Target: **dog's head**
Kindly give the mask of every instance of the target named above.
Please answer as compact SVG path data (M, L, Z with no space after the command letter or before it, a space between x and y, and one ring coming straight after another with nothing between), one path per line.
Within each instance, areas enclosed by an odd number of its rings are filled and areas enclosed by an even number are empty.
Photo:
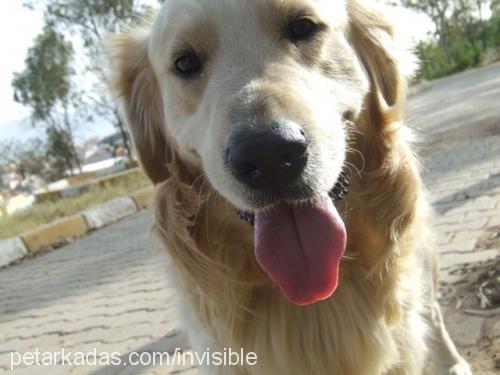
M338 264L345 248L345 228L328 194L336 183L345 163L349 133L369 100L373 115L382 118L387 109L399 104L401 82L397 57L394 52L390 25L370 1L356 0L254 0L244 1L222 0L167 0L151 28L141 31L136 30L115 38L111 51L115 62L115 85L123 100L126 115L142 165L153 182L158 183L170 177L169 163L173 159L206 178L217 192L239 210L255 213L256 255L261 265L291 301L302 305L329 297L337 285Z

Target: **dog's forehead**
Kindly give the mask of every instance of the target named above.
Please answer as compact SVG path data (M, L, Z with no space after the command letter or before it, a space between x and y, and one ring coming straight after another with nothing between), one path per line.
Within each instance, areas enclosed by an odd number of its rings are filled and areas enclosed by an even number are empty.
M266 16L266 12L281 12L297 8L314 9L320 12L329 12L333 11L340 15L345 8L346 0L247 0L166 0L163 6L164 13L175 17L184 16L184 21L188 15L199 17L199 11L206 16L222 17L221 21L229 22L227 16L232 15L242 19L248 19L249 16L255 15Z
M346 15L346 0L208 0L167 0L164 4L156 22L152 42L157 46L167 47L186 36L201 39L217 38L220 43L237 43L244 39L258 38L278 29L281 21L290 14L299 13L311 14L322 18L334 26L341 26L345 23Z

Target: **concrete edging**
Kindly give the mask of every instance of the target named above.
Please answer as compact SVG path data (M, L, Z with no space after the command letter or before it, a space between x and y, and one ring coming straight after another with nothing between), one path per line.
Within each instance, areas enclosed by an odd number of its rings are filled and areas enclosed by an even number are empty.
M150 187L137 191L130 195L139 210L145 209L151 206L153 202L154 191L155 190Z
M40 251L58 244L63 244L71 241L86 234L89 229L81 213L73 216L66 217L22 234L21 237L26 245L30 254L35 254Z
M99 229L137 212L138 212L138 208L131 197L120 197L107 202L99 206L83 211L82 214L90 230Z
M154 187L149 187L144 189L137 191L128 196L120 197L111 200L100 205L86 210L78 214L66 217L44 225L11 238L0 240L0 267L5 267L26 257L47 249L73 241L75 239L83 236L89 232L102 228L147 208L151 205L154 192Z
M21 238L18 237L8 238L9 239L0 240L0 267L7 266L12 263L18 260L24 258L28 254L28 250Z

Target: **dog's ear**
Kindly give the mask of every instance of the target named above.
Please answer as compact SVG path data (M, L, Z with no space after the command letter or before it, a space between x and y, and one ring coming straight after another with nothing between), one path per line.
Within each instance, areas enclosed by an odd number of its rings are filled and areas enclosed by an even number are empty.
M133 30L126 33L114 36L109 39L106 45L112 67L112 87L121 100L123 114L130 130L138 157L148 177L156 184L164 181L170 176L167 167L171 154L167 142L161 94L155 73L150 63L148 55L148 35L146 31L140 30Z
M415 67L415 60L410 52L406 48L407 42L398 39L401 35L399 29L397 34L394 21L388 15L389 8L374 1L366 0L348 0L348 11L350 23L349 28L349 37L370 78L372 100L376 106L379 114L386 118L391 112L399 112L400 107L406 96L406 78L412 74Z

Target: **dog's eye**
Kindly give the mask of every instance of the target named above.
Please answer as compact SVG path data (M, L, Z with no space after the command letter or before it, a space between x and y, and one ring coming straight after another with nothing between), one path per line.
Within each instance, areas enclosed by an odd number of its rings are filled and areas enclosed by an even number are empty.
M188 78L193 76L201 72L202 68L202 64L199 58L193 53L188 53L178 58L175 62L175 69L176 73L183 77Z
M291 22L288 26L288 37L292 40L297 41L295 40L300 40L307 39L313 35L317 31L318 27L313 21L307 18L301 18Z

